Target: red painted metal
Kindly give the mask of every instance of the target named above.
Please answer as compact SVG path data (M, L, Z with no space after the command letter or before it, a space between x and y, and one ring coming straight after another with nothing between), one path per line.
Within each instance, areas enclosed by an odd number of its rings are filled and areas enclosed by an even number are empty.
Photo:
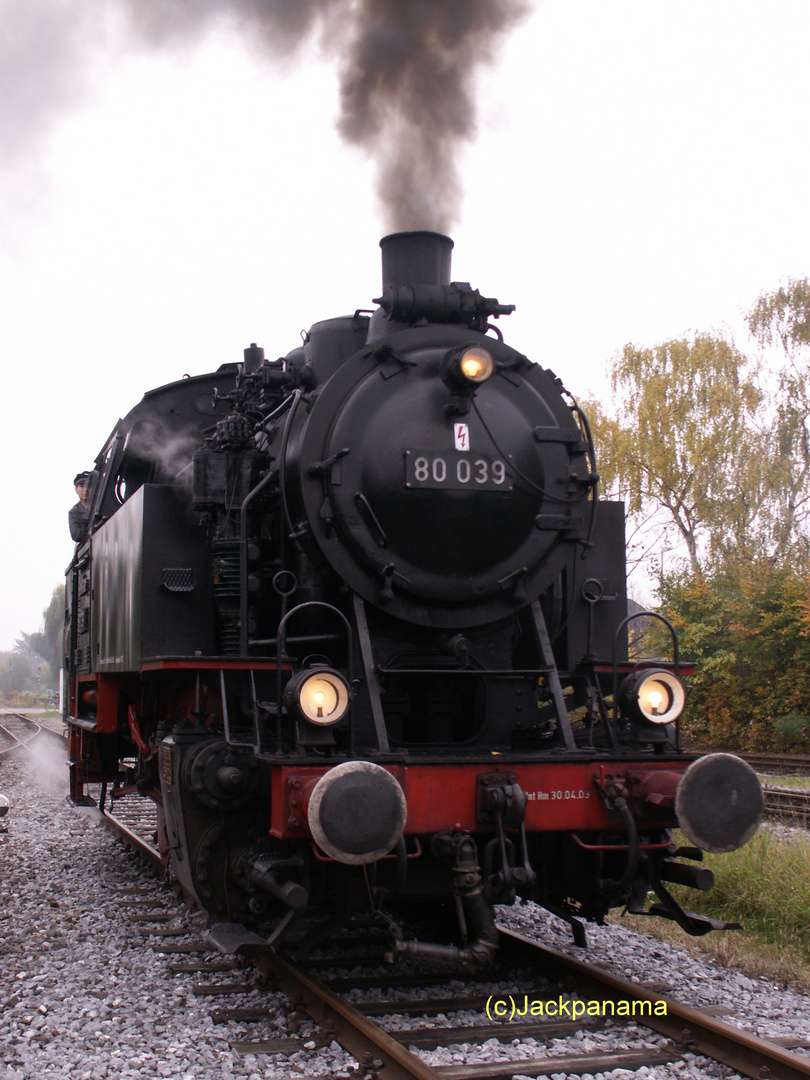
M527 797L525 821L527 832L544 832L624 829L619 814L608 809L598 790L611 780L618 780L631 789L643 776L645 795L655 789L655 773L661 773L661 792L668 796L674 775L684 773L692 758L675 762L645 763L641 769L637 761L586 762L554 761L535 762L505 761L503 767L481 764L431 763L385 766L404 789L408 805L406 835L428 834L450 828L471 832L494 831L494 824L481 822L476 797L478 776L504 773L504 783L514 776ZM276 766L271 787L271 835L280 838L299 838L309 835L306 813L310 792L327 767ZM655 815L646 815L642 804L637 812L639 827L659 828L677 825L673 810L657 807Z
M625 851L629 850L629 844L592 844L586 843L575 833L571 836L578 846L584 850L589 851L601 852L608 851ZM652 850L667 850L673 846L669 839L664 842L658 843L641 843L637 845L639 850L647 851Z
M98 694L96 729L99 733L115 733L118 729L119 693L123 681L121 676L97 674Z
M154 750L146 744L142 737L140 730L139 708L131 704L128 709L128 721L131 737L143 756L148 758Z
M650 666L651 662L641 663L622 661L615 666L619 676L630 674ZM697 663L693 661L678 661L678 675L683 676L691 676L697 669ZM601 674L613 674L613 665L609 663L596 663L592 666L594 671ZM654 667L674 672L675 668L674 664L668 661L664 662L654 661Z
M145 660L141 664L141 671L182 670L267 670L274 671L278 669L275 661L255 659L236 659L196 657L163 657ZM282 664L282 670L291 670L291 664Z
M118 727L119 694L128 675L94 673L86 676L78 675L72 681L69 698L70 706L70 716L82 718L95 712L95 730L98 734L117 733Z

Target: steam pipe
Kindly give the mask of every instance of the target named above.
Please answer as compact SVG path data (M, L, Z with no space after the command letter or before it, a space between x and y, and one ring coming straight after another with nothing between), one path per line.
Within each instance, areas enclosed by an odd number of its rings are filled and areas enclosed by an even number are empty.
M625 826L628 842L628 855L627 864L624 872L618 880L606 879L599 879L598 886L601 891L606 893L619 892L630 886L635 879L637 873L640 855L638 841L637 829L631 810L623 796L617 796L613 801L613 807L620 815Z
M488 965L493 962L498 949L499 937L492 907L486 898L474 841L469 837L459 846L456 864L453 868L456 885L456 895L460 898L466 923L474 939L465 948L415 941L396 941L395 952L472 967Z

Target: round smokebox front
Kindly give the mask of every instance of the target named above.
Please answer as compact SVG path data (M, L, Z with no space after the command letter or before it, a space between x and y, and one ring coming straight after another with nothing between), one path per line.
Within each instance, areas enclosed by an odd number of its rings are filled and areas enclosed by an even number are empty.
M404 832L407 815L405 795L397 780L379 765L364 761L353 761L340 764L322 776L313 790L308 804L308 821L313 837L324 852L340 862L353 865L369 864L391 851L398 843Z

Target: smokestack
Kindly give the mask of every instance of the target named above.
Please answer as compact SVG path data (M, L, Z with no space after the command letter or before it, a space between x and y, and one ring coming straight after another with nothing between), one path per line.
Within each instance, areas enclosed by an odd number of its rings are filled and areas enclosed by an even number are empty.
M447 235L428 231L413 231L391 234L381 239L383 293L390 287L421 285L449 285L451 278L451 265L453 242Z
M370 320L367 342L373 342L397 327L390 324L413 325L421 321L465 326L484 332L490 317L497 318L514 310L514 305L501 305L497 299L484 297L465 282L451 282L451 261L453 242L448 236L433 231L414 231L391 234L381 239L383 287L382 295L374 300L379 306Z

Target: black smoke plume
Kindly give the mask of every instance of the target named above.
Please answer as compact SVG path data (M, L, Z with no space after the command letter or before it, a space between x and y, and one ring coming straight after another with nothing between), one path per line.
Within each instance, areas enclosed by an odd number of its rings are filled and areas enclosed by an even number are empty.
M340 131L346 140L363 148L376 161L378 192L392 229L428 228L446 232L458 216L461 191L458 163L459 145L476 133L475 82L480 66L492 60L501 37L523 12L524 6L516 0L365 0L357 9L356 33L341 58L341 106Z
M0 122L0 150L17 157L26 145L32 153L66 106L77 102L88 89L88 74L98 51L113 34L114 13L123 18L117 36L153 48L190 48L217 29L237 30L249 48L283 64L300 59L305 47L314 42L337 62L340 78L340 131L345 140L369 155L377 166L377 188L388 229L430 228L446 232L459 214L461 190L458 162L458 148L476 134L475 83L481 68L492 61L501 40L525 12L530 0L120 0L110 5L101 0L78 6L65 0L40 0L35 4L0 0L4 31L0 44L0 89L7 104Z

